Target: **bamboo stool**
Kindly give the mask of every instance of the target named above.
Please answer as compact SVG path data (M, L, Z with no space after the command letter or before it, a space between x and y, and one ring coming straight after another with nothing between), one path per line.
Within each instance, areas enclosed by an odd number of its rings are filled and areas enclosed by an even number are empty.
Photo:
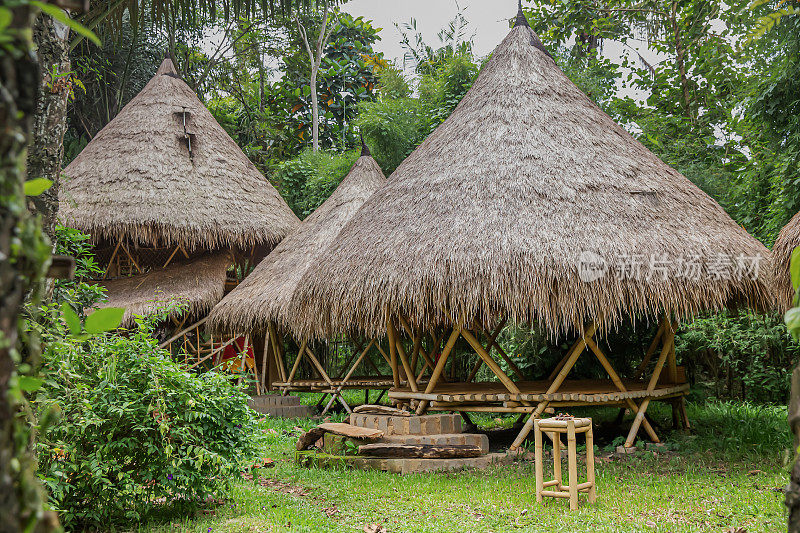
M535 436L535 463L536 501L541 503L544 497L569 498L570 510L576 510L578 505L578 492L587 492L588 502L593 503L596 499L592 421L591 418L577 418L560 416L546 419L535 420L534 424ZM543 481L543 451L542 436L543 432L549 434L553 442L554 479L547 481ZM576 449L576 437L577 433L584 433L586 438L587 461L587 481L583 483L578 482L577 456ZM569 485L563 485L563 479L561 469L561 444L560 436L563 432L567 434L568 473ZM543 490L553 486L557 490Z

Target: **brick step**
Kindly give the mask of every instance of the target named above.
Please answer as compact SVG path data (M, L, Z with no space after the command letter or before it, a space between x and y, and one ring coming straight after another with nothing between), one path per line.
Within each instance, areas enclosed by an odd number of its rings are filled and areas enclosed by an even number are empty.
M309 418L313 415L311 408L305 405L291 405L289 406L255 407L252 408L258 412L274 418Z
M487 435L483 434L459 433L452 433L450 434L424 435L391 435L382 439L378 442L397 444L411 444L415 445L420 444L447 445L471 445L480 446L482 455L488 453L489 449L489 440Z
M502 452L500 453L492 453L473 458L437 459L397 458L378 458L358 456L354 457L353 464L356 468L380 470L393 473L406 474L443 471L453 471L467 469L485 469L495 465L511 464L516 456L516 452Z
M350 417L350 424L361 427L381 430L386 435L430 435L462 433L462 417L458 414L438 414L408 417L353 413Z
M301 405L299 396L284 396L276 394L252 396L251 397L248 402L253 409L257 405L263 407L273 407L296 406Z

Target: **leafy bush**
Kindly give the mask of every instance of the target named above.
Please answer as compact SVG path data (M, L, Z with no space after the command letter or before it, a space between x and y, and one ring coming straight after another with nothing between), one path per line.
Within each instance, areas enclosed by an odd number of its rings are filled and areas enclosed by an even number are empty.
M328 198L348 173L359 156L360 149L338 154L321 151L316 153L310 150L305 150L297 158L287 161L279 166L276 176L281 185L281 191L288 204L301 219L309 215Z
M679 330L676 339L676 350L685 362L696 368L710 380L717 397L738 397L754 401L785 404L788 395L790 378L794 364L800 355L800 346L793 342L784 325L781 317L774 314L762 315L746 312L735 314L712 314L694 319Z
M207 499L224 495L231 478L240 472L238 461L250 458L255 453L253 412L247 407L247 394L216 373L193 375L183 370L151 337L153 325L163 316L139 320L134 331L75 338L58 331L47 335L42 377L46 380L32 402L41 422L37 446L40 474L50 491L52 504L67 527L105 527L116 522L141 520L161 504L191 509Z

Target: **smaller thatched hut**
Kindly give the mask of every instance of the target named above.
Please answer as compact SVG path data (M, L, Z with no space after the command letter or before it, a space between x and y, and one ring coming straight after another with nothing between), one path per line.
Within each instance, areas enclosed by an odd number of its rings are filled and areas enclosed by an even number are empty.
M218 253L198 257L182 263L174 263L163 269L152 270L138 276L124 277L102 282L107 292L108 300L98 307L117 307L125 309L122 326L130 325L134 317L147 315L170 304L179 304L191 315L203 315L224 297L228 269L231 263L230 254Z
M378 164L371 156L364 144L361 155L330 197L309 216L265 258L241 284L216 305L210 314L207 326L212 332L267 332L273 340L277 338L277 332L284 329L292 323L291 309L297 284L305 272L315 264L345 224L374 192L385 185L386 179ZM307 344L303 342L291 373L287 375L281 352L282 343L270 344L278 362L278 386L284 390L316 390L342 386L341 379L331 379ZM305 354L321 374L319 379L295 380L298 363ZM261 377L269 389L269 372L265 369ZM366 388L364 380L355 379L351 382L361 388ZM383 378L384 388L393 382L390 378Z
M96 243L105 240L115 244L123 237L139 245L174 247L180 244L185 250L231 248L249 249L258 245L273 246L297 227L299 221L277 191L249 160L234 141L216 121L187 84L178 76L171 59L165 58L155 75L140 93L130 101L110 123L105 126L64 170L65 177L59 191L59 218L63 224L91 234Z
M771 252L771 262L777 299L778 309L785 311L791 307L795 292L791 282L790 269L791 256L794 249L800 245L800 211L789 222L779 233Z
M125 307L127 324L135 314L146 314L169 302L184 301L189 312L173 313L161 332L201 358L216 346L214 340L200 334L206 311L222 299L229 281L235 284L248 265L257 262L300 223L280 195L207 110L189 86L178 75L172 60L166 57L149 83L104 127L66 168L59 192L59 220L65 225L92 235L95 255L104 272L98 281L107 287L108 305Z

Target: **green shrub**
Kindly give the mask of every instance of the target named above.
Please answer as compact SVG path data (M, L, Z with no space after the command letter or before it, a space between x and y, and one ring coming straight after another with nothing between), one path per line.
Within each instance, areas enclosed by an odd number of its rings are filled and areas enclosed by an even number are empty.
M138 327L128 332L97 335L84 340L68 336L62 331L51 332L47 338L42 377L46 380L32 402L41 422L37 446L40 474L51 493L51 502L68 528L109 526L114 523L139 521L159 507L170 506L190 510L208 499L225 495L231 478L240 472L239 462L251 458L255 452L255 413L248 408L246 394L217 373L194 375L183 370L151 336L153 325L160 317L138 321Z
M281 185L281 193L295 213L302 219L310 214L330 196L339 184L348 173L359 156L360 149L342 153L331 153L323 151L315 152L306 149L296 158L282 163L278 168L276 176Z

